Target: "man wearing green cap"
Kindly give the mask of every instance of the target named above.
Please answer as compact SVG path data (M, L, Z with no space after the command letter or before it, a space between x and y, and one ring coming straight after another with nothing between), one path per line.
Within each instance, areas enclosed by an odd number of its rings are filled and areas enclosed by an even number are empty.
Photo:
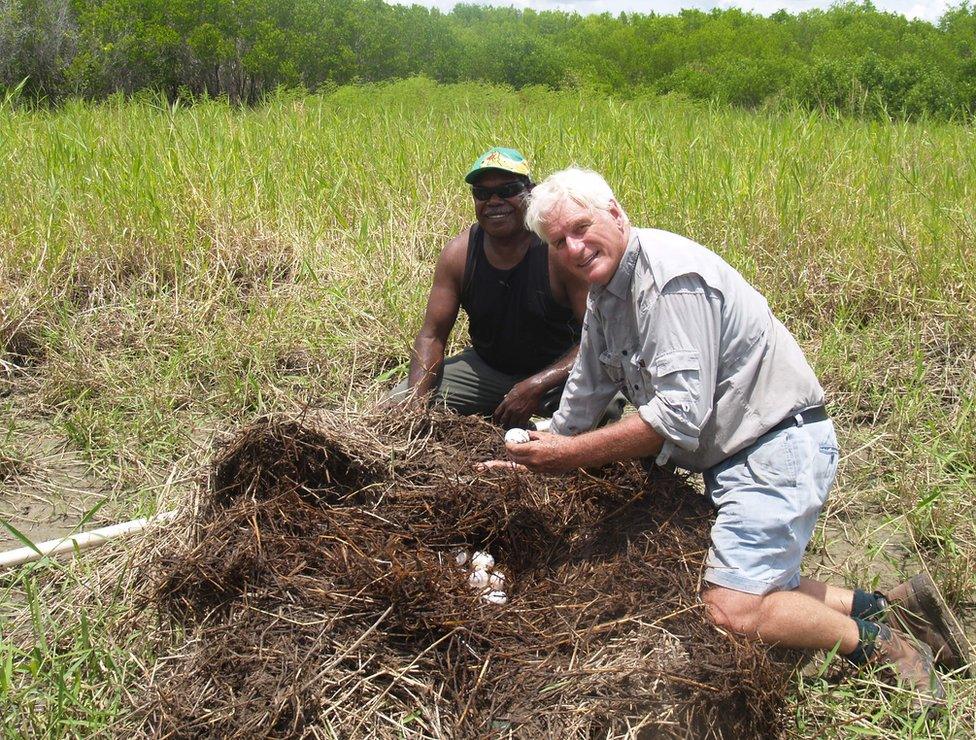
M448 242L439 257L422 327L414 342L408 377L392 392L391 397L428 396L460 413L489 416L502 427L525 426L533 414L550 415L558 405L561 392L577 354L588 285L551 259L547 246L524 226L525 199L532 186L528 163L517 150L495 146L480 156L464 178L472 190L476 223ZM472 346L445 360L445 348L460 308L466 310Z

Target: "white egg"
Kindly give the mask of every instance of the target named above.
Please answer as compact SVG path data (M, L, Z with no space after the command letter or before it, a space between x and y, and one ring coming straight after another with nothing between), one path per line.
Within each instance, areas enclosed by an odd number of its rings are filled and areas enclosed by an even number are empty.
M492 568L495 562L493 557L489 553L482 551L476 551L471 558L471 565L474 570L488 570Z
M502 590L492 590L487 593L482 595L482 598L489 603L500 605L504 605L508 602L507 596Z
M456 561L459 566L464 566L468 561L469 557L469 553L465 550L461 550L456 553L455 557Z
M530 441L530 436L526 430L519 428L510 428L505 434L504 438L506 443L520 444L525 443Z
M491 589L500 591L504 589L505 585L505 574L499 571L492 571L488 577L488 587Z
M484 570L474 570L468 577L468 585L473 589L483 589L487 588L490 580L488 573Z

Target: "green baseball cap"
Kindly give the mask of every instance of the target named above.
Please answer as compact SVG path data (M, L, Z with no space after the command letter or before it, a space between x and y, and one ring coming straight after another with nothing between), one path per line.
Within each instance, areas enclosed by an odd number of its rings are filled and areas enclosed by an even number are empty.
M495 170L507 172L522 176L529 177L530 173L528 162L521 153L514 149L503 147L492 147L479 157L465 176L465 181L471 185L484 171Z

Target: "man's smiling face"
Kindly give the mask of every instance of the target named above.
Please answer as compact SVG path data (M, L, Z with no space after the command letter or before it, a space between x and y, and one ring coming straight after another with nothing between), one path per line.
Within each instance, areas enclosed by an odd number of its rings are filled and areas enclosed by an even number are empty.
M479 225L491 236L501 238L511 237L525 229L524 220L527 190L522 179L515 175L501 171L488 171L476 180L473 186L475 213ZM482 188L490 191L500 189L504 190L505 185L517 191L507 198L494 193L484 200L477 196ZM517 188L517 184L524 184L522 189Z
M606 285L614 275L626 250L629 237L629 227L626 217L614 200L607 209L590 209L571 200L564 200L550 211L545 226L547 241L562 264L590 285Z

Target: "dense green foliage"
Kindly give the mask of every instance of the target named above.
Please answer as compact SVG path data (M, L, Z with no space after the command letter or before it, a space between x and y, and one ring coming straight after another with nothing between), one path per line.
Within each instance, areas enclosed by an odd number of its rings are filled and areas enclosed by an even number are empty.
M482 81L515 86L590 87L630 96L671 92L746 106L795 101L807 107L880 117L965 116L976 110L976 8L965 3L947 12L937 25L878 11L868 3L843 5L792 15L782 11L766 17L737 10L685 11L673 16L647 15L594 16L460 5L448 14L418 6L408 7L367 0L0 0L0 85L12 87L24 80L28 95L55 100L71 94L97 98L116 91L128 93L147 88L163 91L170 99L226 95L233 101L254 103L270 90L281 86L311 89L421 75L443 82Z

